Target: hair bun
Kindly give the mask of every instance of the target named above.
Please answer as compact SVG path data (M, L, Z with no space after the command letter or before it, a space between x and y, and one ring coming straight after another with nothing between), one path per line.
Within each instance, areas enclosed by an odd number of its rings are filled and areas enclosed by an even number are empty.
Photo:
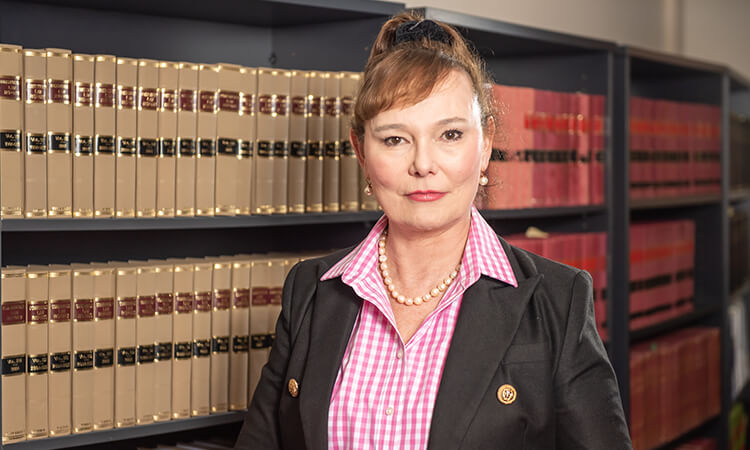
M431 20L427 19L418 21L408 21L403 23L396 29L395 34L394 43L397 45L404 42L417 41L423 39L427 39L433 41L441 42L447 45L452 45L452 38L443 27Z

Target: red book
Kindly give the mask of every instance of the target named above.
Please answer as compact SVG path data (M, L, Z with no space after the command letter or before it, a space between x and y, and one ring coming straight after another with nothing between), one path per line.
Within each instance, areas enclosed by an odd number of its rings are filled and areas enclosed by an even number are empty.
M644 136L643 99L636 97L630 97L630 103L629 126L629 149L630 153L629 164L629 180L630 198L641 198L643 195L643 160L645 148L643 144Z
M643 346L647 351L645 355L644 368L644 394L645 398L644 407L644 417L645 421L644 434L644 448L652 448L658 446L661 438L661 427L662 425L660 421L661 413L660 403L661 399L660 392L660 359L659 346L658 342L651 342Z
M591 166L591 175L590 179L592 198L591 203L595 205L600 205L604 203L604 192L605 130L604 126L606 101L604 95L590 95L591 104L592 126L590 130L592 159Z
M493 85L493 94L502 118L498 121L493 143L493 150L487 173L490 183L487 188L487 209L508 209L509 197L507 182L510 171L508 155L512 152L517 141L516 137L524 123L518 123L517 119L518 115L512 97L514 88L500 85Z
M647 306L645 302L645 296L644 281L647 275L645 269L646 248L645 247L645 226L641 224L635 224L630 226L630 250L629 254L630 260L630 285L631 287L629 305L629 311L631 315L645 310Z
M574 159L569 189L572 197L572 204L577 205L585 205L591 203L590 194L590 171L591 159L589 131L590 127L590 102L589 95L581 93L577 93L575 101L577 102L576 111L576 117L574 137L575 149L577 154Z
M683 394L680 381L680 348L684 345L682 340L677 336L667 336L658 340L659 356L660 387L659 392L661 414L660 419L661 427L660 444L670 441L679 435L680 398Z
M630 355L630 431L633 450L637 450L646 449L645 442L645 387L645 365L648 349L642 345L638 345L631 348Z
M720 334L719 328L706 328L707 337L706 341L707 347L707 371L706 384L708 388L707 399L707 417L711 417L720 413L721 407L721 369L720 365L721 357Z
M533 144L528 153L532 161L532 195L531 202L533 207L542 207L547 206L548 202L547 190L548 178L546 159L547 153L553 121L550 114L551 92L543 90L535 90L534 95L534 107L531 122L531 127L533 131Z

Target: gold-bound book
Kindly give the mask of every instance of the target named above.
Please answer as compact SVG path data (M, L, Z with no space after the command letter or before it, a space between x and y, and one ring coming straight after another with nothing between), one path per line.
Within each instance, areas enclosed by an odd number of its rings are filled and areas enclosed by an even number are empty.
M251 276L250 323L250 352L249 356L250 362L248 381L249 402L251 402L256 387L260 379L262 369L268 358L271 337L268 330L270 307L269 308L272 270L272 262L264 256L254 256L252 261Z
M248 407L248 377L249 355L249 321L251 261L248 256L240 259L235 259L232 263L232 291L230 369L229 378L229 410L242 410Z
M213 265L213 307L211 315L212 344L211 353L211 390L210 394L211 404L211 413L228 411L229 358L232 292L232 266L231 261L223 260L215 260L208 258Z
M91 388L94 397L93 414L94 430L112 429L114 422L114 401L115 397L114 380L115 340L115 316L116 278L115 269L112 265L98 264L91 264L94 289L94 359L93 382Z
M272 79L273 91L276 95L274 110L276 114L273 121L274 130L273 139L272 212L276 214L285 214L289 211L287 206L289 145L289 119L292 106L290 101L291 71L281 70L276 70Z
M307 147L306 143L307 129L307 118L309 111L308 96L307 98L309 73L304 71L292 71L290 92L291 98L291 114L289 120L289 156L287 177L288 181L288 213L305 213L305 175L307 163Z
M26 320L26 291L25 268L14 266L2 267L1 284L2 296L0 300L2 311L1 341L2 345L2 409L4 413L2 419L2 441L3 445L25 440L26 436Z
M117 94L118 100L116 121L117 139L116 181L115 194L115 210L116 217L135 217L136 172L137 134L137 108L138 96L137 89L138 61L130 58L117 58Z
M94 212L95 218L106 218L115 216L116 158L115 154L116 146L116 108L117 100L116 57L111 55L97 55L95 65L94 122Z
M238 213L242 215L250 215L254 209L252 204L254 181L254 159L256 135L257 93L257 68L242 67L241 72L241 97L240 120L240 143L237 186L238 191L237 196Z
M177 114L178 108L178 86L179 64L171 62L161 62L159 66L159 100L158 119L159 153L157 163L157 178L156 201L157 215L161 217L173 217L175 213L176 179Z
M177 125L177 142L175 211L177 216L193 216L195 212L197 128L198 86L198 79L199 65L190 63L180 63L179 78Z
M72 433L82 433L92 431L94 423L94 408L95 398L93 389L94 375L95 333L94 279L92 266L83 264L73 264L72 268L73 320L72 330L73 348L72 399Z
M240 109L241 97L240 92L242 79L241 66L223 63L218 65L218 89L216 136L217 153L216 158L215 197L215 215L235 215L239 212L237 199L240 163L239 157L240 137Z
M167 421L171 419L172 375L173 333L173 314L174 310L173 279L174 269L172 264L165 261L158 261L154 260L148 262L154 265L156 274L156 316L154 378L154 421Z
M46 112L47 94L46 65L47 53L43 50L24 49L24 73L25 83L23 91L25 132L23 146L25 153L24 175L25 183L25 193L24 212L26 217L31 218L47 217L47 116Z
M22 48L16 45L0 44L0 215L2 219L23 217L24 201L24 157L22 140L24 112L24 105L22 101L22 77L24 77Z
M136 217L156 217L157 167L158 147L158 117L159 95L158 89L159 75L159 61L141 59L138 63L138 81L137 132L136 189Z
M111 263L115 269L116 277L116 310L115 333L115 385L114 422L116 428L132 426L136 424L136 326L138 304L137 293L137 268L126 263Z
M196 215L203 216L214 216L216 145L217 113L216 102L218 87L218 74L216 65L201 64L198 77L197 150L195 198Z
M68 435L71 431L71 382L72 354L71 350L72 336L72 286L70 266L56 265L49 267L49 323L48 327L49 373L49 426L50 436Z
M307 152L305 200L305 211L309 213L319 213L323 211L323 175L324 155L323 148L324 126L324 107L325 79L322 72L310 71L308 81L308 103L309 111L307 119Z
M70 50L60 49L47 49L47 83L48 87L47 110L47 130L48 147L47 166L47 200L48 217L72 217L72 144L71 140L72 126L72 109L71 105L73 72L72 55Z
M141 425L154 422L155 370L154 364L155 354L156 330L156 277L155 268L148 263L135 261L129 264L137 270L136 291L137 295L136 344L136 369L135 373L136 403L136 424Z
M270 336L271 336L270 343L272 345L275 338L275 331L277 322L281 311L282 303L282 294L284 281L288 271L289 259L285 256L271 258L270 288L269 290L268 321L267 329Z
M193 265L182 260L167 260L174 264L174 288L173 288L175 303L173 319L173 338L174 354L172 376L172 418L175 419L191 417L191 373L193 340L193 314L194 302L193 279Z
M269 214L273 213L274 140L276 127L277 103L278 99L274 90L274 79L278 71L274 69L258 68L258 104L257 127L257 143L254 161L255 169L254 177L255 183L253 189L254 193L254 213L259 214Z
M341 73L335 72L328 72L323 75L325 80L324 119L324 153L323 176L323 206L325 212L340 212L340 180L341 158L340 135L340 119L341 109L340 86Z
M49 436L48 417L48 385L49 363L48 340L49 299L48 270L47 266L28 266L26 273L27 320L26 335L27 372L26 377L26 439L37 439Z
M353 115L353 111L361 80L360 72L342 72L340 84L341 88L340 144L341 150L341 170L340 203L341 211L358 211L360 202L360 183L359 179L360 167L357 157L349 137Z
M74 80L73 95L73 193L73 217L94 217L94 109L93 96L95 91L94 84L95 55L75 54L73 58L73 76Z
M195 296L193 318L193 342L191 378L191 416L209 415L210 411L210 374L212 289L212 274L213 264L204 260L189 260L185 262L194 263L193 284L193 291Z

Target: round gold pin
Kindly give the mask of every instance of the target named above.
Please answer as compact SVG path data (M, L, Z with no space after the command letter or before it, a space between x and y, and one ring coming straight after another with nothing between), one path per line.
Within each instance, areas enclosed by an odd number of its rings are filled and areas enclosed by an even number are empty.
M497 392L497 396L499 401L504 404L507 405L511 404L515 401L517 397L517 393L515 388L509 384L505 384L500 387Z
M298 397L299 391L299 385L297 381L293 378L291 378L288 383L288 388L290 395L294 398Z

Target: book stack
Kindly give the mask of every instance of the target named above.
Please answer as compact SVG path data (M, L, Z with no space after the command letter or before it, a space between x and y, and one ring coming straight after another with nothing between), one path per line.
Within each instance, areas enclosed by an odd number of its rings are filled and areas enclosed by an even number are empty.
M258 254L214 257L44 266L8 266L2 268L2 340L3 344L2 417L4 443L131 426L246 409L254 391L274 337L275 324L281 309L282 286L289 269L298 261L313 255Z
M720 383L720 333L718 328L695 328L684 329L649 342L638 344L630 349L630 374L631 434L634 449L650 449L667 443L719 413L721 404Z
M750 188L750 119L746 116L732 113L730 116L730 150L729 161L730 189L745 189Z
M744 210L737 208L731 208L729 217L730 235L729 234L730 244L729 248L730 262L729 266L730 272L730 291L733 292L741 288L748 280L750 273L748 254L750 251L748 240L748 218L747 214Z
M660 100L631 96L630 103L630 198L647 198L695 194L719 193L721 174L720 154L721 144L721 109L717 106L694 103Z
M488 175L490 182L485 208L490 209L509 209L587 205L599 205L604 203L604 170L605 133L604 122L606 117L604 96L579 93L568 93L500 85L494 85L493 90L495 99L500 111Z
M629 308L631 320L630 325L631 329L641 328L693 310L694 283L693 272L695 261L695 223L689 220L635 223L630 226L630 293Z
M76 54L64 49L24 49L15 45L0 45L0 218L86 217L109 218L274 214L377 210L376 200L361 193L362 177L356 155L348 141L348 130L361 78L361 73L290 70L244 67L236 65L180 63L99 55Z

